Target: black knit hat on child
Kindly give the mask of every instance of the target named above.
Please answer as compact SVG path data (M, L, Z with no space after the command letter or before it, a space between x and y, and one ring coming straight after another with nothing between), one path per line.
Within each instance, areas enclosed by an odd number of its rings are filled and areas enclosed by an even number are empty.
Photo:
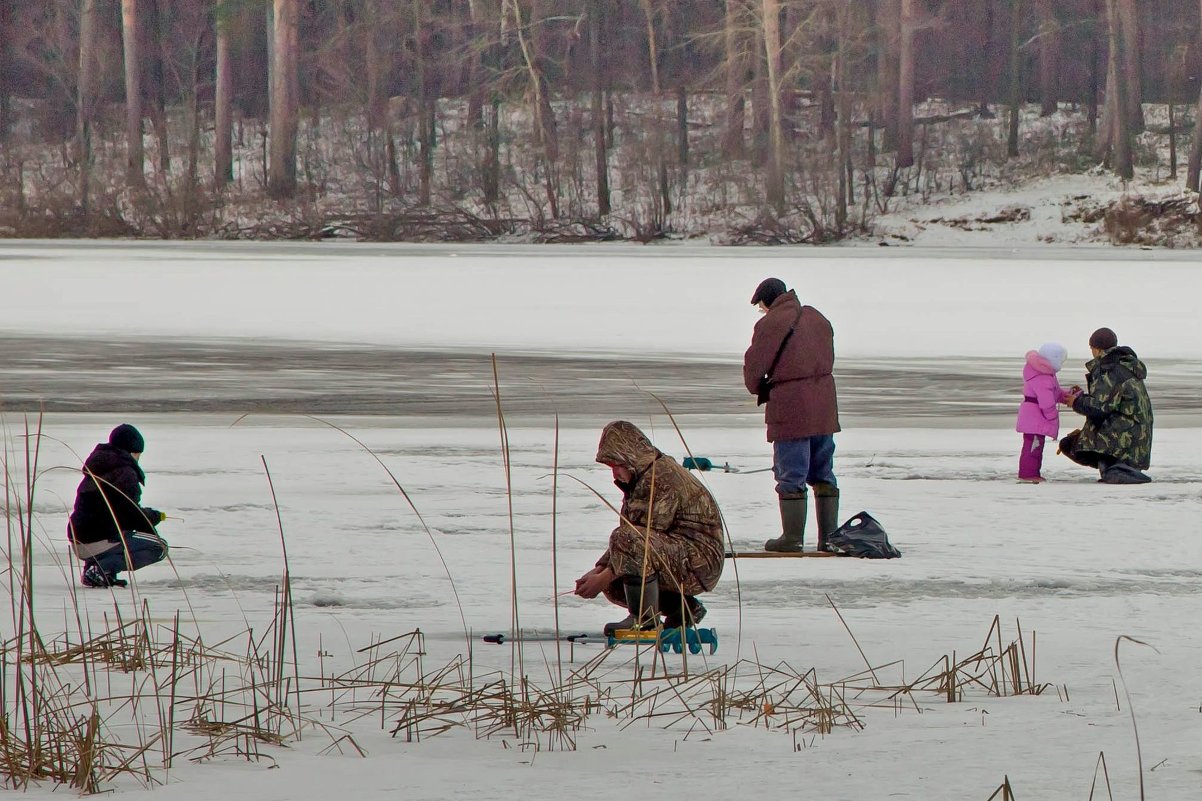
M756 305L762 302L767 307L771 307L772 303L781 295L786 293L787 289L783 281L777 278L768 278L761 282L756 289L751 300L751 305Z
M109 444L131 453L143 453L145 445L144 436L131 424L121 424L112 430L109 437Z

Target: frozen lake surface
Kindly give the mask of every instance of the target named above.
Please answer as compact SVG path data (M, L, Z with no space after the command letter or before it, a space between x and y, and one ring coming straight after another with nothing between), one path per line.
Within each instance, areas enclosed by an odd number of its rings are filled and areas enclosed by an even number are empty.
M534 753L508 738L476 738L470 725L415 743L388 736L396 716L337 719L368 755L321 753L330 740L311 736L252 765L232 758L176 766L154 798L453 798L553 800L633 771L665 798L726 797L756 791L844 799L987 798L1007 775L1020 799L1085 799L1101 752L1117 797L1136 797L1140 780L1130 714L1135 710L1149 798L1196 799L1202 722L1202 541L1195 535L1202 502L1196 320L1197 268L1172 254L1137 255L1126 252L895 254L873 250L519 249L496 256L477 249L399 247L1 243L0 360L6 464L12 487L23 487L25 430L44 403L33 525L34 600L42 633L79 635L69 588L78 580L62 534L82 458L118 422L135 422L147 437L145 503L165 510L173 563L141 570L131 590L79 592L80 617L96 631L118 612L202 632L209 642L266 624L277 601L285 543L295 603L298 672L311 677L354 668L369 644L421 628L429 667L468 654L477 673L514 671L516 651L479 641L518 622L526 632L595 631L618 610L562 593L603 550L619 494L593 459L601 425L615 417L635 421L671 456L704 455L751 472L771 464L759 411L741 386L739 361L756 317L746 298L768 273L803 286L836 327L842 419L837 461L845 517L866 508L884 524L904 558L886 562L834 559L737 561L706 601L722 647L693 661L693 669L729 667L754 684L746 665L786 665L830 683L874 667L890 680L912 679L949 655L974 652L998 615L1010 641L1021 625L1043 695L1000 698L969 692L959 704L920 694L902 704L857 707L865 726L799 735L743 717L715 732L591 715L572 751ZM1070 347L1065 377L1081 371L1085 337L1098 325L1111 325L1147 359L1158 418L1150 485L1114 488L1048 451L1044 486L1014 483L1019 437L1013 431L1023 351L1055 337ZM770 472L700 474L719 501L733 544L754 549L779 526ZM601 649L528 644L519 673L548 684L560 653L577 669ZM1138 304L1080 309L1063 301L1088 282L1110 280ZM634 672L632 652L613 654L606 676L622 688ZM1062 294L1030 299L1022 275L1046 275ZM1120 677L1114 651L1122 634L1155 646L1123 645ZM310 699L305 712L328 723L323 699ZM493 392L495 352L504 432Z
M125 337L104 339L0 336L0 377L6 409L84 412L117 409L133 412L202 412L409 416L423 418L457 418L496 415L492 354L465 349L419 350L339 344ZM754 414L756 410L742 383L740 362L658 353L635 356L499 353L496 374L507 414L522 419L553 414L602 418L615 413L662 410L651 394L663 400L674 414L717 416ZM997 425L996 415L1012 415L1021 385L1014 357L882 358L840 358L835 371L844 426L884 426L920 422L925 425ZM1150 358L1148 384L1161 425L1195 425L1202 416L1202 361ZM1082 374L1065 382L1085 382Z

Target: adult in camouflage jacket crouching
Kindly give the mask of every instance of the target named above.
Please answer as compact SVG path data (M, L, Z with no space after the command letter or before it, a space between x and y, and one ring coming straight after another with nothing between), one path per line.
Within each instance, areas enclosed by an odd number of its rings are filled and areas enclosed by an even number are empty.
M689 471L654 447L642 431L627 421L615 421L604 427L595 461L611 467L616 485L624 492L618 525L610 535L608 547L593 569L576 580L575 594L590 599L603 593L610 601L631 611L628 619L607 625L605 630L658 626L661 609L666 629L697 623L706 611L696 596L715 588L724 564L723 532L718 507L712 495Z
M1061 440L1060 451L1076 463L1098 469L1104 483L1144 483L1150 480L1142 471L1150 466L1153 425L1152 405L1144 383L1148 369L1130 347L1119 346L1116 334L1110 328L1101 328L1094 332L1089 342L1093 359L1087 363L1087 390L1076 387L1065 395L1064 403L1086 418L1084 425Z

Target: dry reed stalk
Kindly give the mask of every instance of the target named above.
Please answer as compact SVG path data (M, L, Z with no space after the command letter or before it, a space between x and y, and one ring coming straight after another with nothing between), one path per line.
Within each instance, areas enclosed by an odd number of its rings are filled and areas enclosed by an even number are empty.
M1099 752L1099 756L1098 760L1095 764L1095 770L1091 782L1089 795L1087 801L1093 801L1094 795L1097 785L1098 771L1101 769L1109 801L1113 801L1113 794L1108 774L1108 771L1104 756L1104 752Z
M1008 775L1004 777L1003 782L991 795L987 801L991 801L1001 795L1001 801L1015 801L1015 797L1008 779Z
M1121 635L1115 639L1114 657L1119 679L1123 686L1124 695L1126 698L1130 715L1136 749L1139 781L1139 793L1141 801L1145 800L1145 781L1142 757L1142 752L1133 703L1123 675L1119 658L1119 652L1120 644L1125 641L1151 648L1155 652L1159 654L1159 651L1148 643L1126 635Z
M276 643L276 658L273 677L276 688L276 704L278 709L287 710L288 704L288 689L284 674L286 669L285 656L291 643L292 661L292 675L290 679L297 692L296 700L297 712L300 711L299 659L297 653L295 632L289 637L291 623L295 619L289 563L286 540L278 500L266 459L261 455L261 460L268 483L277 522L283 562L282 589L283 596L278 608L278 637ZM295 726L298 740L302 738L303 727Z
M554 630L556 641L556 677L559 684L563 685L563 665L560 620L560 609L558 583L558 571L557 504L558 494L560 429L558 412L554 418L554 441L552 467L551 562L551 567L553 590L553 608Z
M361 749L348 732L333 729L304 715L304 700L329 695L328 712L342 711L348 722L394 717L393 733L415 740L470 726L479 738L510 737L524 750L575 749L578 730L594 715L614 716L622 729L637 723L711 733L728 727L733 716L791 734L795 748L803 732L825 737L839 727L862 728L863 722L847 700L849 689L861 706L871 706L900 693L911 699L920 692L962 693L965 687L1033 692L1034 664L1028 665L1022 638L1003 650L997 617L981 651L964 660L944 657L944 665L901 687L882 687L879 665L847 681L823 685L813 669L801 673L782 663L771 668L745 660L700 671L672 673L665 657L656 652L648 670L637 646L626 662L607 649L567 675L548 666L549 687L541 687L524 675L477 676L473 662L460 656L428 672L424 666L425 644L420 630L384 639L374 635L347 672L327 676L322 658L316 678L301 674L296 648L296 625L282 523L279 528L285 569L271 620L258 637L251 626L213 646L182 631L178 611L169 626L154 628L148 602L142 598L138 615L127 620L120 604L111 609L116 621L93 637L89 620L76 612L80 636L43 642L27 610L21 582L28 573L29 525L16 532L10 515L10 542L21 542L20 565L9 551L13 618L29 622L0 651L0 697L28 715L14 718L18 727L37 726L41 737L34 742L0 718L0 769L12 784L44 779L98 788L121 776L152 784L178 755L198 762L229 754L248 759L270 758L259 747L297 739L309 724L330 736L328 750ZM112 736L117 715L128 717L138 742L122 743ZM157 771L149 759L152 747L163 751ZM16 502L24 510L32 507L31 498ZM633 672L619 677L629 663ZM157 726L145 726L157 714Z
M511 630L516 633L521 631L516 562L516 538L513 503L512 468L507 427L501 401L496 353L492 353L491 358L493 381L492 391L496 409L506 488L507 510L510 556L510 580ZM525 675L524 646L522 637L514 637L514 646L511 652L511 673L516 676Z
M737 560L730 560L735 583L736 617L736 649L734 659L736 664L741 662L743 615L741 588L738 570ZM693 453L674 415L664 400L656 394L647 390L642 390L652 397L661 407L671 423L678 436L687 455L691 458L695 458ZM725 542L723 550L734 552L736 548L724 515L719 507L719 514ZM705 486L704 478L699 477L699 481Z
M408 492L379 456L373 450L344 428L321 418L313 416L307 417L340 433L352 441L376 461L402 496L406 503L417 518L437 556L447 577L459 614L467 646L470 650L472 642L471 634L466 621L466 617L454 578L444 555L438 545L433 533ZM248 416L244 414L230 426L236 425Z
M873 680L878 681L871 663L849 627L835 603L828 593L824 593L829 603L852 640L865 663L869 672L873 676Z

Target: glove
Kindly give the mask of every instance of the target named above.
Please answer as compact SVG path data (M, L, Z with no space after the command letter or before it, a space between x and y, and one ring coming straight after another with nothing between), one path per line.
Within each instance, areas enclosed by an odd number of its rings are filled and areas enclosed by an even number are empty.
M144 508L143 512L152 525L157 525L163 522L168 517L164 512L151 508Z

